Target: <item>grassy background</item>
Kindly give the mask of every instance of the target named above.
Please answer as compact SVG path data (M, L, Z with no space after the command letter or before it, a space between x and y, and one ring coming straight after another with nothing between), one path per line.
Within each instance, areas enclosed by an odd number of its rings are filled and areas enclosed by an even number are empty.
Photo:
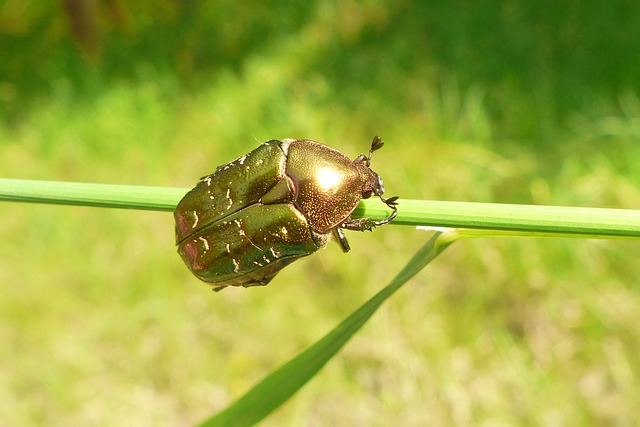
M435 1L297 2L176 2L64 1L47 5L32 1L0 1L0 173L2 177L190 187L203 175L272 138L299 137L322 141L353 157L366 150L374 133L388 143L372 160L391 197L636 208L640 207L640 7L632 2ZM266 289L228 289L217 295L190 275L174 251L172 215L164 213L1 203L0 209L0 425L191 425L226 405L264 375L321 336L388 281L428 236L406 227L386 226L371 234L349 233L352 252L345 256L336 245L286 268ZM640 273L637 242L548 239L493 239L457 243L403 289L313 381L264 424L269 425L478 425L635 425L640 419L640 355Z

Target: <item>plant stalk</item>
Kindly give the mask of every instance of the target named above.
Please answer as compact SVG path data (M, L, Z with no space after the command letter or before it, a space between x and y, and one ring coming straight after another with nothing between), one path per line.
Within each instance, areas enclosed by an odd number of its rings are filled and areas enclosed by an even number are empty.
M552 206L501 204L400 199L398 205L399 212L392 224L403 225L510 231L594 237L622 237L635 238L640 237L640 210ZM26 202L148 210L173 211L180 200L190 189L182 188L120 185L51 181L0 179L0 201ZM369 217L379 220L389 215L390 209L376 197L361 201L353 214L354 218Z

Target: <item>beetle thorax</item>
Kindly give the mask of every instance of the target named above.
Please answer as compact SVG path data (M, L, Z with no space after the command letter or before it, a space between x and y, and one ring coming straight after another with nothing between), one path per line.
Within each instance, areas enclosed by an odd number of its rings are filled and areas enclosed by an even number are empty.
M327 233L344 222L354 210L362 196L363 179L355 164L349 159L336 150L321 144L311 141L294 141L289 145L286 173L293 183L294 189L294 204L305 216L314 230L319 233Z

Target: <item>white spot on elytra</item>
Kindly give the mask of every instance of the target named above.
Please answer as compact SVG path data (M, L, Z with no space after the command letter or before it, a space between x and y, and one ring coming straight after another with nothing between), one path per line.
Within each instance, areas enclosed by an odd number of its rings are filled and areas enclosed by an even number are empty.
M242 156L242 157L238 159L240 165L243 165L245 160L246 160L247 156L248 155L246 155Z
M240 236L246 236L246 232L242 229L242 223L239 219L235 219L234 222L238 228L239 232L238 230Z
M238 273L240 268L240 265L238 261L234 258L232 261L234 265L234 272Z
M196 227L199 221L199 219L198 215L196 211L193 211L194 221L194 223L192 225L192 229Z
M230 254L231 252L230 248L230 244L228 242L226 245L226 252Z
M207 240L203 237L201 235L198 239L202 242L205 248L205 250L209 250L209 244Z
M204 180L207 184L207 186L210 186L211 184L211 176L206 176L204 179Z
M270 252L271 252L274 258L278 258L280 255L280 254L276 252L273 248L270 248Z
M233 205L233 201L230 194L230 188L227 188L226 197L228 201L228 206L226 207L226 211L227 210L231 209Z
M287 228L283 226L281 229L282 234L286 236L288 233L288 232Z

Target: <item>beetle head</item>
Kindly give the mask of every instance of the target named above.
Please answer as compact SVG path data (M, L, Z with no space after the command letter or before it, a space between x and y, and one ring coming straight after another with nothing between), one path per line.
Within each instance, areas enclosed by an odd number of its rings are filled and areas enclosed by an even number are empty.
M393 210L392 214L383 221L378 221L375 225L382 225L391 221L397 214L397 196L387 199L383 198L384 190L384 185L380 176L370 168L372 153L381 148L385 144L377 134L373 139L368 156L362 154L355 159L354 163L361 173L364 178L362 190L362 198L367 199L374 195L378 196L387 206Z

